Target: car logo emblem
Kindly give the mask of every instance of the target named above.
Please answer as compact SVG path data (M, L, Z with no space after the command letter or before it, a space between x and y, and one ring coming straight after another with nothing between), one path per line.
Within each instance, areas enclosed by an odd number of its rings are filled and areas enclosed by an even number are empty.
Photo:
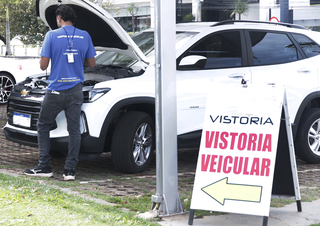
M21 96L25 96L30 92L26 91L26 89L22 90L20 93L23 95Z

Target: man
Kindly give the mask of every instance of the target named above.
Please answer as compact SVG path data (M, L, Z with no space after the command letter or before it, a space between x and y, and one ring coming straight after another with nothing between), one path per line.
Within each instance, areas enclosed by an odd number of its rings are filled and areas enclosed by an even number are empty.
M51 158L50 153L50 138L49 134L56 117L64 109L67 121L67 128L69 135L68 153L65 164L63 176L65 180L75 180L75 169L78 162L78 158L81 140L80 127L80 120L81 106L83 101L82 84L84 80L84 76L83 65L93 68L95 65L95 57L96 53L90 36L87 32L77 29L73 25L76 18L76 14L72 8L65 5L60 5L56 11L56 17L58 29L50 31L46 34L41 52L40 67L43 71L47 68L51 58L51 73L49 77L49 84L42 105L38 122L38 132L39 162L34 168L25 170L25 174L31 176L52 177L53 175L50 162Z

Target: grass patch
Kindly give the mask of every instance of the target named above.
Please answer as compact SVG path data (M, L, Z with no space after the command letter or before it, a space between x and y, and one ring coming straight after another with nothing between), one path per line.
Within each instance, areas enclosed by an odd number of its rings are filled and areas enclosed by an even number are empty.
M13 166L5 165L0 165L0 169L6 169L13 168Z
M314 186L310 185L310 186L302 188L301 190L300 188L301 196L303 198L301 198L303 202L309 202L319 199L320 195L320 187L318 186Z
M91 197L98 198L116 204L118 208L126 208L132 211L141 213L149 211L153 204L151 198L152 194L147 190L140 190L140 192L144 193L143 195L119 196L114 196L106 195L104 191L105 188L99 186L95 183L80 184L79 181L71 181L67 182L61 181L54 181L51 179L45 178L46 183L48 184L71 189L72 191L76 191L82 194L85 194ZM151 182L146 179L143 179L131 177L122 178L124 177L117 177L119 178L113 176L111 180L115 182L123 181L128 182L128 181L132 184L138 183L141 184L145 183L147 184ZM110 180L111 176L108 176L109 181ZM40 180L44 180L41 177ZM115 186L121 186L120 184Z
M286 205L296 202L296 200L290 199L274 198L271 199L270 207L284 207Z
M136 217L136 213L126 211L122 211L118 208L100 204L86 200L77 196L65 194L58 189L51 186L41 184L37 181L33 181L27 178L19 178L6 175L0 174L0 216L1 214L0 224L5 225L107 225L159 225L154 222L144 220Z
M133 211L135 211L141 213L146 212L150 209L152 205L151 198L152 194L145 194L145 196L130 196L118 197L108 196L107 201L114 203L115 203L123 208L127 208Z
M67 182L41 178L40 180L45 180L45 183L71 189L72 190L89 196L94 198L98 198L116 204L117 209L125 208L135 212L143 213L149 211L152 206L151 195L152 197L150 190L142 189L151 183L155 183L153 178L144 178L134 177L130 175L126 176L121 175L117 176L113 175L106 175L107 180L99 178L96 178L98 182L81 183L81 180L89 178L81 178L79 183L79 176L77 181L73 181ZM193 186L193 178L181 178L179 181L179 192L183 206L188 212L190 209ZM128 187L140 184L140 195L119 196L115 195L109 195L106 193L107 185L99 185L99 182L115 185L110 187L117 189L118 186L120 189L122 185ZM312 186L310 183L310 187L304 187L300 189L302 199L300 200L303 202L316 200L320 195L320 187ZM284 199L272 198L270 205L272 207L282 207L292 203L297 202L293 199ZM209 211L195 210L195 217L199 218L205 216L226 214L221 212Z

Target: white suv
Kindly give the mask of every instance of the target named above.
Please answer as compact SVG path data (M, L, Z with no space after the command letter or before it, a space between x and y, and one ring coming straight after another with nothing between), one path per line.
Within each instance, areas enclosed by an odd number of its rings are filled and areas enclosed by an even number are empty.
M219 83L227 89L230 83L240 83L239 78L245 78L250 83L273 83L286 84L291 119L298 157L310 163L320 163L320 91L319 86L320 34L297 25L287 24L276 24L253 21L226 21L221 22L178 24L176 28L177 131L179 147L199 147L200 139L206 104L206 96L212 82ZM114 19L101 8L88 1L68 0L68 4L74 8L78 16L75 26L88 31L97 50L105 51L96 58L97 66L93 69L85 68L84 94L85 98L82 108L81 126L82 140L80 159L91 160L98 160L102 152L111 151L114 165L119 170L126 173L135 173L144 171L153 157L155 132L154 127L155 118L154 35L153 30L146 30L130 38ZM8 105L8 121L4 129L7 139L29 145L37 146L37 137L36 124L47 83L46 77L35 78L31 77L15 86L15 91L10 97ZM56 123L50 134L52 151L67 152L68 135L64 111L56 117ZM39 16L53 29L57 28L54 13L58 5L55 0L39 0ZM230 89L230 95L236 95Z

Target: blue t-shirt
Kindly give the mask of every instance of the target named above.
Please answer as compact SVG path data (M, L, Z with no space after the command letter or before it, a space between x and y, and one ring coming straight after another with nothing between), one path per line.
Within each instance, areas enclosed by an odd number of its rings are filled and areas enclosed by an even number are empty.
M96 54L90 35L85 31L77 29L73 26L69 25L55 30L50 31L46 34L41 52L41 56L51 58L51 72L49 78L49 83L48 90L65 90L73 87L79 83L84 81L84 72L83 67L85 58L93 58ZM68 53L73 53L73 63L68 63Z

